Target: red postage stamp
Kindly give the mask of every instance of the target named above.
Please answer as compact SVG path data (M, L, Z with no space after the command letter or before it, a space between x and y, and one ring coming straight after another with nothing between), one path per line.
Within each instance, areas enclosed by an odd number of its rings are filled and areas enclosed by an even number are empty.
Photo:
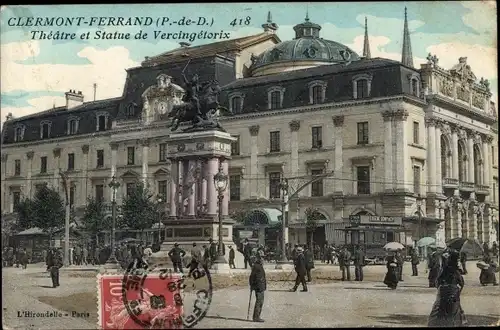
M183 327L182 316L183 312L181 275L172 274L165 276L144 272L140 273L128 273L124 275L116 274L110 274L98 275L98 301L99 329L179 329Z

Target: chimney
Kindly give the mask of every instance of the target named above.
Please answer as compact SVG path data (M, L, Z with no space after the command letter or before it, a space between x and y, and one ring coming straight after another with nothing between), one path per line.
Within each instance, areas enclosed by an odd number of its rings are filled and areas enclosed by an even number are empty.
M76 107L83 104L84 102L84 97L81 91L76 92L75 90L68 90L70 91L65 93L66 103L66 108L69 109Z

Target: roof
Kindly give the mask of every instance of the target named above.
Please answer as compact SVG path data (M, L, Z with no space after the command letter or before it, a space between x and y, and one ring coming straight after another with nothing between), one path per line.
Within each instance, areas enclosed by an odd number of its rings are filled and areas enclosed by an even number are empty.
M147 57L142 63L144 65L165 61L173 62L179 60L184 60L188 57L193 58L197 58L211 56L239 50L267 40L274 40L277 42L281 42L278 36L274 34L264 32L260 34L227 40L201 45L190 47L180 47L151 57Z
M37 227L33 227L20 232L16 234L16 236L29 235L46 235L46 233L41 229Z
M310 78L311 76L318 77L332 74L340 72L369 69L394 65L401 65L401 63L393 60L378 58L373 58L371 59L363 59L347 64L337 64L325 65L299 70L289 71L277 74L252 77L240 79L223 86L224 90L236 89L242 87L246 87L254 85L264 85L268 83L279 82L290 80L295 80L303 78Z

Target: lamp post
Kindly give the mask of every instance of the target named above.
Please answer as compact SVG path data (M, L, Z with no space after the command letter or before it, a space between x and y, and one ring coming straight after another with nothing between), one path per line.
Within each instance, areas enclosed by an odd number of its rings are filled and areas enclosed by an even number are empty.
M218 236L219 240L218 245L218 254L217 258L215 262L219 264L226 263L223 252L223 238L222 240L223 234L222 229L223 224L222 217L222 204L224 196L224 191L226 190L228 183L228 177L223 171L222 162L219 167L219 171L214 176L214 184L217 190L218 194Z
M159 244L163 243L161 241L161 207L163 200L161 195L157 197L158 209L158 242Z
M415 243L416 246L418 241L418 240L422 238L421 236L422 234L421 230L422 222L422 200L420 194L419 194L417 198L416 202L418 213L418 224L417 228L418 230L417 240Z
M111 182L109 183L109 187L111 188L113 192L112 197L112 217L111 240L111 252L110 256L107 261L106 264L116 264L118 263L115 255L115 232L117 212L116 211L116 192L119 187L120 187L120 183L117 181L115 176L113 176Z
M281 263L287 263L288 261L286 255L286 229L288 214L288 189L289 191L288 179L284 178L280 184L280 188L283 193L282 205L281 210L282 214L281 233L282 231L281 244Z

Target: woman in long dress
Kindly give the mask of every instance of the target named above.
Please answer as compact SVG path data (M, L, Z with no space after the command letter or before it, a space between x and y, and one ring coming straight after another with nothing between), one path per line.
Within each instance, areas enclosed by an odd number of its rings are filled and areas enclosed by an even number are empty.
M489 268L482 268L480 274L479 279L480 283L482 286L486 286L488 284L493 284L494 286L498 286L498 284L495 273L496 269L496 264L492 261L490 256L486 256L483 258L483 262L489 266Z
M388 256L387 259L386 268L387 266L387 272L385 276L384 281L383 283L387 285L388 287L392 289L396 289L399 281L398 269L398 265L396 261L394 256Z
M458 327L467 324L465 316L460 303L460 295L464 285L464 280L459 271L459 253L454 250L446 250L441 257L442 261L442 269L436 281L438 291L436 300L432 308L428 321L428 327Z

